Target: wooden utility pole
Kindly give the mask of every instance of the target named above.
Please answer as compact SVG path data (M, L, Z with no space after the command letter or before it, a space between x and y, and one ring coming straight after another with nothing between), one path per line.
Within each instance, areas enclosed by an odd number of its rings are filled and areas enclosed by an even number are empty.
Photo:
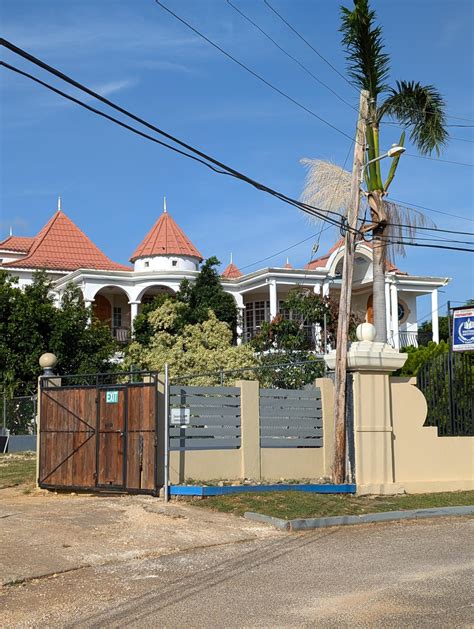
M351 307L353 272L356 237L357 220L359 215L360 199L360 190L365 153L365 144L366 124L368 113L368 106L369 92L363 89L360 96L359 113L355 143L351 188L351 200L348 212L344 251L343 267L339 308L337 337L335 373L335 400L334 415L335 437L335 449L333 473L335 483L344 483L346 479L346 427L345 414L348 336Z

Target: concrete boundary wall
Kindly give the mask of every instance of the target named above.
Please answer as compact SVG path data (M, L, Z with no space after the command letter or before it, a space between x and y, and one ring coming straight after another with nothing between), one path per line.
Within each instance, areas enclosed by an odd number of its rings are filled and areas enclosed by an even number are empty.
M317 479L330 477L334 447L333 413L334 401L334 388L331 379L322 378L317 380L315 384L320 389L323 420L323 435L321 447L277 448L260 448L260 416L259 383L255 381L239 381L234 384L241 390L241 447L231 450L171 451L170 456L170 480L172 484L182 483L189 480L198 481L240 480L245 479L271 481L285 479Z
M423 426L427 416L427 405L423 393L417 388L415 379L399 378L390 378L388 372L368 371L354 373L354 405L355 411L356 481L358 494L423 493L474 489L474 437L454 437L438 436L438 428Z

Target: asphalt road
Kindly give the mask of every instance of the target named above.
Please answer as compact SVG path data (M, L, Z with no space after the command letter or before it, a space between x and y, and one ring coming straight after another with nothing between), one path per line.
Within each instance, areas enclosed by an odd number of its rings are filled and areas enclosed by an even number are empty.
M474 581L474 518L447 518L438 520L343 527L298 534L288 534L178 553L159 558L138 560L79 570L58 576L4 589L2 626L95 627L275 627L465 627L474 625L473 585Z

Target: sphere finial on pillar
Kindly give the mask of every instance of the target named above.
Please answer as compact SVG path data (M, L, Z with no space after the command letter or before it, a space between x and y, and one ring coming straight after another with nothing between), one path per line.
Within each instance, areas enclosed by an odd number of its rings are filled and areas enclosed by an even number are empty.
M41 355L39 359L39 365L43 368L45 376L50 376L55 375L53 370L56 365L58 361L57 357L52 353L47 352Z
M356 330L356 334L358 341L364 341L373 342L376 337L376 330L375 326L370 323L366 322L358 325Z

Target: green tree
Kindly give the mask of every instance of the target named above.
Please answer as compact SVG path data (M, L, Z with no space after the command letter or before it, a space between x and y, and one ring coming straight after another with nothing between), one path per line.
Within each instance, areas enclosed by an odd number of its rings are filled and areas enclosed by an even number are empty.
M376 13L370 9L368 0L354 0L353 9L342 7L341 33L350 75L355 85L369 92L369 112L366 131L367 161L375 160L381 156L380 143L380 125L387 116L404 127L397 145L404 146L406 131L410 133L410 140L422 155L438 153L448 140L446 125L445 104L441 95L434 86L412 81L397 81L394 87L389 86L390 58L384 49L381 25L376 25ZM380 160L370 163L364 170L367 193L366 198L372 222L367 228L373 232L373 290L374 322L377 332L377 339L384 342L387 338L385 292L384 284L389 238L402 244L392 246L392 253L404 253L403 243L414 237L416 226L426 221L423 216L385 199L399 164L399 156L393 159L385 181L382 177ZM336 209L347 213L350 201L350 175L338 167L323 161L306 159L302 161L310 169L303 195L305 201L332 210ZM405 232L396 224L406 224L411 227ZM368 207L361 204L362 212Z
M10 396L15 393L20 394L29 386L34 385L41 372L38 361L43 352L54 352L58 358L57 374L108 371L113 367L109 361L115 350L116 346L108 328L96 321L89 323L91 312L84 305L80 291L77 287L68 286L64 294L60 308L56 306L51 282L43 272L36 273L32 283L20 290L17 280L0 270L0 382Z
M193 284L184 279L176 298L189 306L187 318L190 324L200 323L207 320L209 308L213 311L218 320L228 324L235 340L238 317L238 311L234 298L223 289L220 278L216 268L221 262L214 256L207 259L202 265L199 274Z
M232 332L228 324L218 320L212 310L208 310L206 319L194 324L184 321L188 307L185 303L170 299L148 314L148 320L153 332L147 344L142 344L136 341L132 342L127 349L124 367L128 368L133 364L145 369L163 371L165 363L169 364L171 377L175 378L190 374L201 374L250 367L257 363L250 345L236 346L232 344ZM194 378L188 382L194 385L210 385L219 383L219 376L209 374ZM239 376L226 376L225 381L230 382Z

